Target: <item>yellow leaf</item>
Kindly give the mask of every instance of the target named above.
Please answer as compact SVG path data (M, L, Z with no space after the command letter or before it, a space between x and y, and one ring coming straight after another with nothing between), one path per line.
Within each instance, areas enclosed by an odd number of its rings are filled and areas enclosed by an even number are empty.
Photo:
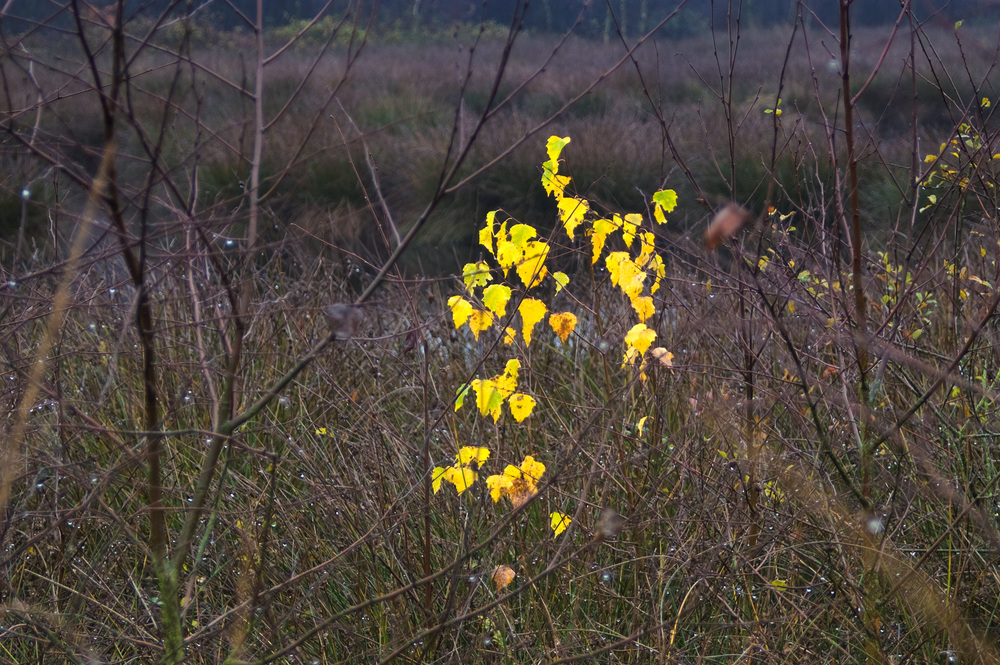
M531 413L536 403L535 399L527 394L517 393L510 396L508 402L511 413L518 422L523 422Z
M558 293L567 285L569 281L569 277L565 273L561 272L553 272L553 277L557 285L556 288L556 293Z
M483 303L498 317L502 317L506 315L506 307L511 295L511 288L502 284L493 284L485 288L483 295Z
M547 167L543 169L543 173L541 181L544 189L548 195L553 196L558 200L563 199L565 188L572 179L567 176L556 175L552 170Z
M473 311L473 305L460 296L456 295L449 298L447 305L452 309L455 328L458 329L468 320Z
M489 265L484 262L478 262L474 263L467 263L463 268L463 280L468 290L471 294L476 286L484 286L490 281L491 277Z
M496 504L504 496L505 496L510 488L514 483L514 479L506 475L492 475L487 478L486 482L487 486L490 491L490 495Z
M641 242L641 249L640 254L635 261L636 264L644 267L652 256L655 249L655 235L650 232L644 232L639 235Z
M549 251L549 245L542 241L530 241L524 244L523 260L519 262L516 268L519 277L526 287L530 289L538 285L547 274L547 269L544 264Z
M641 436L643 431L645 423L649 416L644 416L638 421L637 426L637 433Z
M435 467L432 471L432 488L435 495L439 490L443 480L446 469L442 467Z
M572 523L572 519L569 515L559 512L552 512L550 515L550 526L554 532L554 536L559 536Z
M639 323L632 327L625 337L625 342L628 347L636 349L639 355L643 355L656 337L656 332L650 329L644 323Z
M644 322L648 319L655 313L655 309L652 298L648 296L641 296L631 300L631 303L637 314L640 322Z
M537 461L531 455L527 455L524 459L520 468L521 473L523 477L530 480L533 486L540 480L545 470L545 465Z
M513 581L516 576L515 570L505 565L498 565L494 571L492 576L496 589L498 592L504 589Z
M506 345L512 345L516 336L516 330L509 326L505 328L503 343Z
M677 204L677 196L676 191L672 190L662 190L653 194L652 199L655 207L654 212L654 217L658 223L662 224L667 222L663 212L670 213L675 209Z
M546 149L549 160L554 163L557 163L562 150L567 144L571 142L571 138L567 137L561 138L554 135L549 137L546 143Z
M493 318L490 312L483 310L473 310L468 318L469 327L477 341L479 337L479 333L488 329L493 324Z
M635 236L637 229L642 224L642 216L639 214L633 213L625 215L622 226L623 228L623 236L626 246L630 247ZM617 214L615 218L617 222Z
M564 344L577 325L577 318L572 312L565 312L563 313L555 313L549 316L549 325L559 337Z
M574 240L574 230L579 224L583 222L585 214L589 208L589 203L585 200L572 197L565 197L558 201L557 206L561 220L570 240Z
M530 345L533 327L544 317L547 310L546 306L542 301L530 298L523 299L518 308L522 318L522 335L525 341L525 344Z
M445 479L455 485L458 494L462 494L469 487L475 482L478 476L476 472L469 468L463 467L453 467L446 468L444 475Z
M497 211L490 211L486 217L486 225L479 231L479 243L487 249L491 255L495 256L494 243L494 236L495 218Z
M471 384L477 395L477 407L482 415L486 415L498 410L503 400L503 395L497 390L495 381L491 379L474 379Z
M505 375L512 376L516 381L520 367L520 361L516 359L509 359L505 365Z
M607 219L599 219L594 221L591 230L591 240L593 248L592 264L597 262L603 250L607 237L619 228L619 225Z
M641 293L646 275L632 260L627 252L613 252L607 257L605 262L611 277L612 284L619 287L625 295L631 299Z
M474 463L476 467L481 467L488 459L491 453L489 449L484 447L468 446L463 446L459 451L457 458L458 464L468 466Z
M455 399L454 409L456 412L464 405L464 401L467 395L470 388L470 384L463 384L456 392L456 401Z

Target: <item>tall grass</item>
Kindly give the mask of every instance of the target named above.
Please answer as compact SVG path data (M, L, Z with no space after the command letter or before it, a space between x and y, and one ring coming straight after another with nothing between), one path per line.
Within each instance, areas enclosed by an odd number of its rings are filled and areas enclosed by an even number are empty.
M852 245L840 62L830 32L715 33L697 41L648 43L616 69L624 48L570 39L540 71L552 45L539 35L517 40L505 65L501 41L468 44L414 47L336 39L317 62L315 41L256 70L233 54L209 49L179 27L136 48L118 111L105 114L91 81L36 41L6 63L9 150L3 196L28 210L2 222L26 230L24 242L6 242L0 291L5 413L0 655L4 662L678 662L994 662L998 604L996 313L999 294L993 71L981 32L910 25L881 61L885 33L855 27L852 66L863 245ZM680 204L655 234L666 269L649 326L674 359L669 367L648 359L643 374L621 362L635 313L592 253L589 236L566 237L539 180L547 135L572 136L560 168L596 212L646 214L653 191L675 188ZM477 242L486 212L499 208L551 240L550 266L572 277L562 291L546 283L530 295L580 320L565 342L540 324L532 344L504 345L497 325L477 338L453 324L448 298L465 292L457 266L489 256ZM525 422L480 415L472 395L456 410L456 391L473 379L501 374L509 357L521 360L519 387L539 402ZM546 464L536 495L521 507L491 499L484 480L529 455ZM378 291L364 297L356 330L329 321L328 306L354 302L403 235L427 216L429 220ZM432 468L451 464L463 445L492 451L469 490L431 489ZM711 252L701 242L709 212L734 199L748 208L751 222ZM454 192L440 179L474 134L456 180L506 156ZM260 178L258 241L251 241L248 187L255 167ZM122 62L102 51L77 61L105 74ZM253 80L263 70L265 129L254 118ZM603 81L566 112L546 120L608 71ZM573 518L564 534L550 528L552 511ZM517 573L509 587L493 580L501 564ZM79 37L102 43L110 36L88 25ZM265 137L260 163L250 158L256 131ZM476 119L509 96L511 100L479 127ZM116 170L101 154L116 139ZM856 283L869 303L859 314ZM74 231L82 254L69 258Z

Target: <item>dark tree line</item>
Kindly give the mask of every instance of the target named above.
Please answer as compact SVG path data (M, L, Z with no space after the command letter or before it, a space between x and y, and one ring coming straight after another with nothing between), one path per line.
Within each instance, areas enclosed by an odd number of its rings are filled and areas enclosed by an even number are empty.
M531 0L430 0L357 0L349 3L334 2L328 10L339 15L346 11L358 12L366 17L374 10L376 28L410 28L414 30L444 28L457 23L491 22L506 26L516 14L527 30L562 33L573 28L583 36L606 38L619 28L627 35L643 34L678 7L679 0ZM677 17L663 29L676 36L683 36L737 19L746 27L770 27L791 24L801 10L807 21L832 25L838 21L839 0L701 0L684 3ZM218 30L229 30L246 25L241 15L252 17L256 15L256 0L125 0L126 18L161 12L172 5L179 16L197 10L200 21ZM18 33L39 25L60 26L70 22L70 10L75 4L85 8L88 3L82 0L9 0L1 20L5 30ZM920 20L985 22L1000 19L1000 0L910 0L916 15ZM326 0L263 0L264 25L276 26L314 16L328 5ZM853 25L880 25L895 21L900 11L900 0L855 0L851 8ZM88 4L98 7L109 5L112 0L93 0Z

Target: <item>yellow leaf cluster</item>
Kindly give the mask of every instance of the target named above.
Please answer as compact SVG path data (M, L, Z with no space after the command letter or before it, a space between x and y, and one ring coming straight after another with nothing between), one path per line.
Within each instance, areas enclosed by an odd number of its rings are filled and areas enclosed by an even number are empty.
M482 415L491 415L496 423L501 413L502 404L507 401L512 415L520 423L530 415L536 403L533 397L522 393L514 394L517 388L520 365L520 360L510 358L507 362L503 373L488 379L474 379L469 385L476 394L476 405ZM459 392L459 396L455 403L456 412L464 403L465 395L468 389L463 387Z
M643 356L656 337L656 332L648 327L643 323L639 323L631 328L625 337L626 350L623 360L622 367L633 363L639 358Z
M436 494L445 480L455 486L459 495L467 489L477 480L478 476L477 470L487 461L490 455L490 450L484 447L466 446L460 449L454 464L447 467L435 467L432 471L432 490Z
M494 502L499 502L501 498L507 497L515 509L523 505L537 493L537 485L545 471L545 466L541 462L537 462L532 455L527 455L520 466L507 465L502 475L492 475L487 478L486 483Z

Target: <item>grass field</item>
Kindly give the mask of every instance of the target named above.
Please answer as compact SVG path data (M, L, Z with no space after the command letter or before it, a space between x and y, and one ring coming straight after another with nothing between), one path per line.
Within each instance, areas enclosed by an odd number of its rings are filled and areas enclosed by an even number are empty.
M118 75L111 43L86 54L30 40L5 62L6 173L0 193L4 286L0 288L0 343L4 361L0 661L23 662L854 663L995 662L1000 590L997 308L999 304L995 36L968 27L906 25L885 53L886 30L855 28L850 65L853 123L849 150L837 30L722 34L684 41L652 40L627 58L624 46L570 39L547 61L555 39L528 34L504 57L502 34L470 48L475 31L425 46L335 41L318 60L320 40L269 62L259 96L255 92L254 44L246 35L200 35L185 51L182 31L131 46L130 77ZM528 250L504 260L497 227L481 245L487 212L500 209L495 223L527 224L545 244L548 277L534 286ZM400 239L419 223L413 243L354 315L325 314L331 304L356 302ZM548 137L571 137L554 163L570 181L562 199L543 187ZM457 295L495 322L476 336L454 313ZM730 200L748 210L743 227L724 231L709 224ZM589 207L571 238L558 214L571 196ZM107 103L114 79L123 85L117 112L105 114L91 72L98 70ZM527 340L523 303L538 301L547 313ZM551 313L573 313L576 326L563 337L548 321ZM678 198L659 225L654 193L668 190ZM530 416L516 420L514 391L535 401ZM478 277L510 290L502 308ZM642 216L634 241L621 218L631 212ZM84 35L98 46L112 34L90 25ZM517 359L516 389L488 393L510 376ZM616 227L596 250L603 221ZM490 450L472 464L464 447ZM705 248L706 227L720 246Z

